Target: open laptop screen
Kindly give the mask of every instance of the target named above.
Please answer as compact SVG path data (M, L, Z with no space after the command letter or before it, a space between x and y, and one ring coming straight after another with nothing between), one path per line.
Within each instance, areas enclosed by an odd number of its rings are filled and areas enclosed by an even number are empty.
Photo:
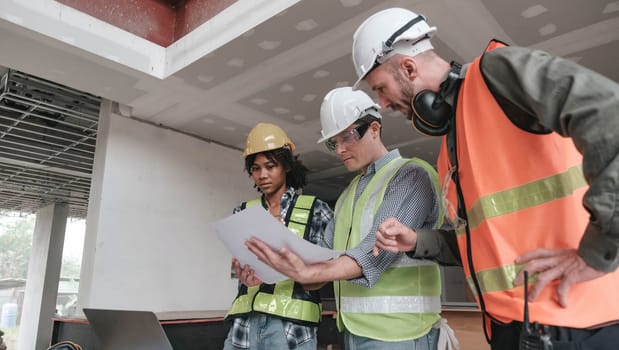
M173 350L171 345L159 321L154 313L149 311L119 310L106 309L84 308L83 310L93 331L102 345L104 350Z

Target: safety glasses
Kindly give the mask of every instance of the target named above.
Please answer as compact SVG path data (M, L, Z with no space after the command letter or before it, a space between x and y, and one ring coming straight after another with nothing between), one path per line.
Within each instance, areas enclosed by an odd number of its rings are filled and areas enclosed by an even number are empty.
M352 129L347 132L344 132L329 139L325 143L329 151L334 152L336 151L338 145L346 147L357 143L364 135L367 131L371 123L372 122L362 124Z

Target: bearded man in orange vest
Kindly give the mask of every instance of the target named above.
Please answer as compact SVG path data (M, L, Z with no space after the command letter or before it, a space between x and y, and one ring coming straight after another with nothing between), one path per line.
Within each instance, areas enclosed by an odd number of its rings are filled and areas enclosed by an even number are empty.
M619 84L570 61L538 51L508 46L493 40L484 54L465 65L447 62L434 52L430 39L436 28L428 25L425 18L405 9L393 8L378 12L363 22L354 34L352 57L358 77L355 89L364 81L376 93L381 106L401 112L424 134L443 137L438 162L439 175L443 182L443 200L451 228L447 230L413 230L394 221L386 221L378 228L375 250L405 251L413 258L432 258L445 263L453 263L460 258L470 285L483 313L486 335L493 349L616 349L619 342L619 273L615 271L619 263ZM542 325L531 328L523 318L525 302L524 270L533 276L527 304L531 319Z

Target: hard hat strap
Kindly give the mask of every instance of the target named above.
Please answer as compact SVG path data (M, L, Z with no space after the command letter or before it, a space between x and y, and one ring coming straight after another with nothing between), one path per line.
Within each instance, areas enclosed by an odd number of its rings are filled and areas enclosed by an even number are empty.
M376 119L380 122L382 118L376 106L371 106L360 112L359 117L358 116L357 120L361 119L367 116L370 116Z
M413 57L423 52L430 50L434 48L430 41L427 35L423 37L412 43L408 40L401 42L395 43L393 49L387 54L377 58L375 62L375 66L382 64L395 55L400 54Z
M403 26L391 35L383 44L382 52L379 56L388 54L389 52L393 50L393 45L395 40L402 34L410 28L416 24L421 21L425 21L427 19L423 15L419 15L408 22Z

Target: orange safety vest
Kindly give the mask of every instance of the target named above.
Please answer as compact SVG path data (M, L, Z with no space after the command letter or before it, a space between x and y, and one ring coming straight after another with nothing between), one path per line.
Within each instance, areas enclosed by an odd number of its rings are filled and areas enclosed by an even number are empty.
M523 266L513 264L515 259L524 253L538 248L559 249L577 249L590 216L581 203L587 186L582 174L582 157L571 140L554 133L542 135L530 133L515 126L502 110L485 84L480 68L480 56L469 65L459 93L455 119L456 135L457 171L462 191L470 235L472 263L488 316L502 322L523 321L523 286L514 287L512 282ZM580 328L587 328L619 319L619 273L615 272L594 280L572 286L568 296L569 304L567 308L560 307L556 300L557 281L549 284L534 302L529 302L530 319L546 325ZM458 243L466 276L479 303L479 296L473 284L467 253L466 229L457 229ZM438 160L439 175L442 180L451 168L445 135ZM456 188L453 180L443 180L448 203L457 208ZM503 45L493 41L487 50Z

